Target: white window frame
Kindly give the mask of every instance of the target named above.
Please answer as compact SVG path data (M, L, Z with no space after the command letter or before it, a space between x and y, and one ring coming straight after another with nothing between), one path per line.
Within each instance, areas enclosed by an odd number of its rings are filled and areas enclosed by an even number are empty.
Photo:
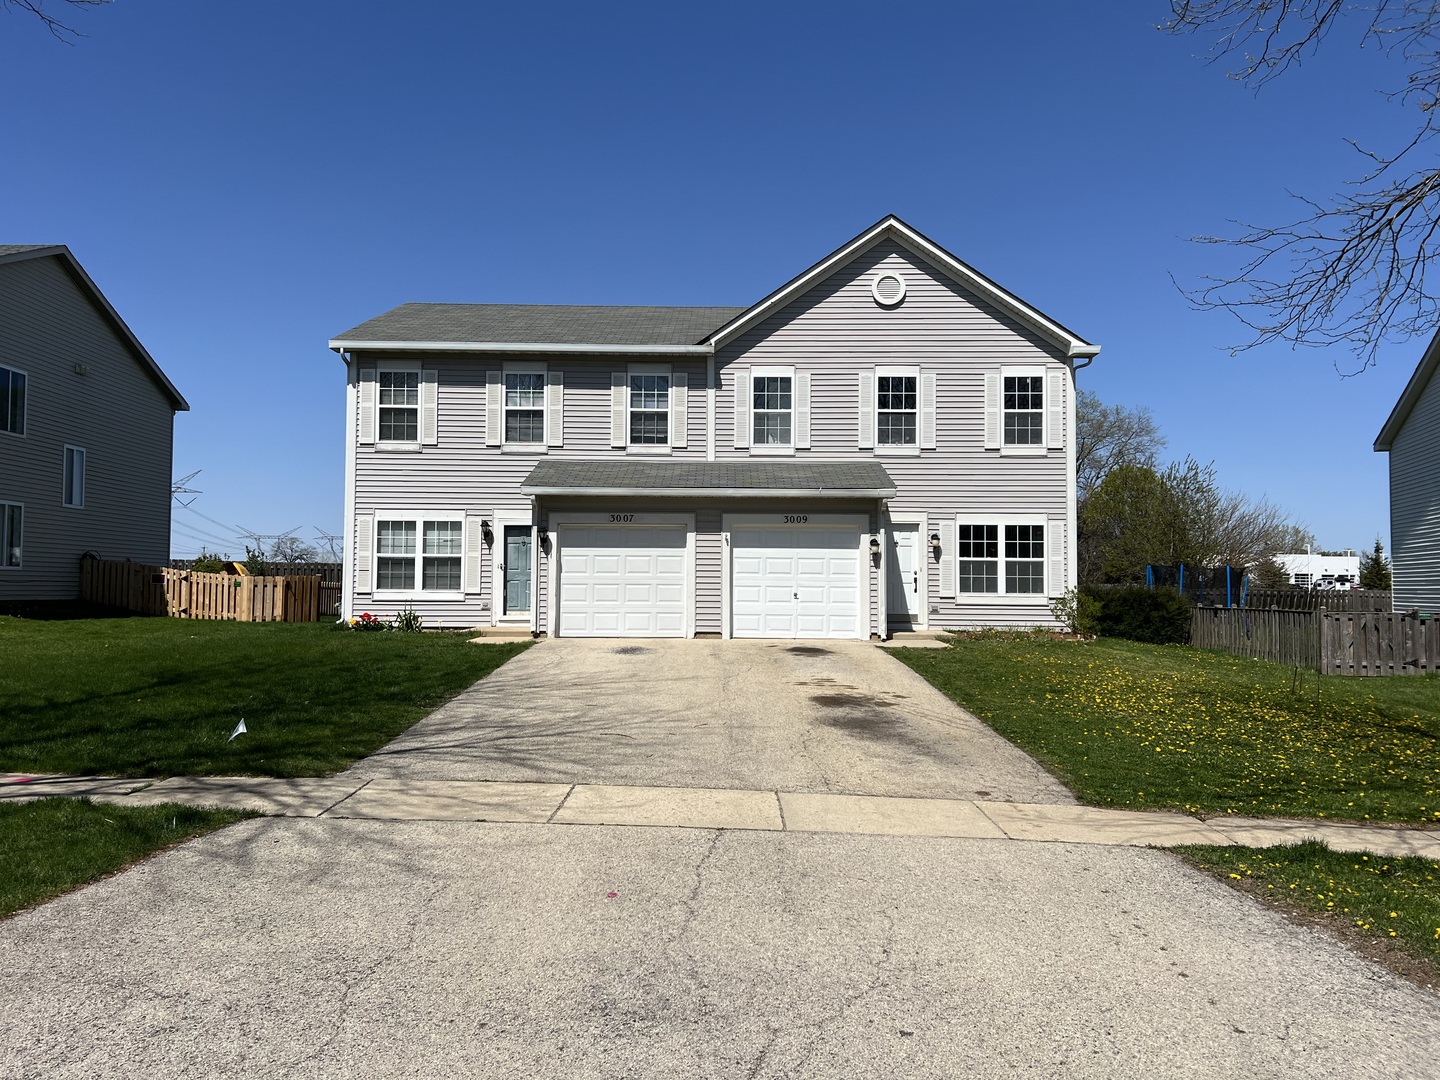
M674 399L675 388L672 365L652 363L632 363L627 366L625 394L625 444L627 453L643 455L667 455L673 453ZM662 444L633 443L633 417L636 412L655 414L659 410L635 409L634 404L634 389L630 382L635 376L664 376L666 380L666 401L664 429L666 442Z
M1046 515L957 515L955 520L956 536L952 551L941 556L952 560L956 600L968 603L1031 603L1048 606L1050 602L1050 549L1054 539L1052 523ZM961 591L959 565L959 529L964 526L997 526L997 593L975 593ZM1036 525L1044 527L1042 554L1038 560L1041 564L1042 586L1040 592L1006 593L1005 527L1010 525ZM1035 558L1016 561L1034 562Z
M24 503L9 501L0 501L0 572L23 570L23 565ZM20 541L17 545L8 533L8 525L12 508L20 511ZM9 553L12 546L17 550L18 560L13 566L9 561Z
M750 455L755 456L794 456L797 442L797 405L799 388L795 366L757 365L749 369L749 403L748 418ZM755 405L756 382L759 378L787 377L791 383L791 406L789 410L758 410ZM790 418L790 440L788 444L759 443L756 439L755 419L758 413L780 413L788 411Z
M29 381L27 372L9 365L0 365L0 369L8 372L12 375L20 375L25 381L25 386L20 419L20 431L13 431L6 427L0 426L0 434L7 435L19 438L24 438L28 429ZM8 417L9 407L7 390L4 422L8 424Z
M465 511L426 511L410 509L378 510L373 511L372 596L374 600L428 600L461 601L465 599L464 563L465 555ZM455 558L460 561L461 586L459 590L427 590L423 588L424 528L427 522L455 523L459 526L460 552L433 557ZM381 524L390 522L412 523L416 529L416 549L413 556L414 566L410 587L405 589L383 589L379 587L380 575L379 559L383 557L380 551Z
M550 424L548 364L544 362L526 362L514 361L503 364L500 387L500 434L502 451L525 453L547 453L550 441ZM542 424L541 439L537 442L514 442L509 439L507 417L512 407L508 405L507 376L514 374L537 374L541 377L540 384ZM536 411L532 408L515 406L518 411Z
M874 394L870 405L873 417L874 441L874 454L881 456L919 456L925 434L922 429L923 391L920 367L916 365L877 366L874 371ZM911 444L888 444L880 442L880 380L887 377L906 377L915 379L915 442ZM903 410L885 410L890 413Z
M1007 366L1001 367L999 394L999 426L1000 450L1002 454L1027 456L1031 455L1044 456L1048 451L1048 433L1047 422L1050 392L1048 384L1047 369L1042 365ZM1005 379L1016 377L1039 378L1041 389L1041 405L1038 411L1040 419L1040 438L1037 444L1011 444L1006 442L1006 430L1005 419L1008 412L1033 412L1037 410L1006 410L1005 405Z
M419 449L422 441L423 373L419 361L382 361L375 364L374 436L376 447L412 449ZM396 408L412 408L408 406L386 405L382 403L382 378L387 373L412 374L416 377L416 403L414 407L416 437L412 440L383 439L381 420L382 410Z
M62 452L62 506L66 508L85 508L86 452L84 448L69 444L64 444ZM73 467L78 461L78 471Z

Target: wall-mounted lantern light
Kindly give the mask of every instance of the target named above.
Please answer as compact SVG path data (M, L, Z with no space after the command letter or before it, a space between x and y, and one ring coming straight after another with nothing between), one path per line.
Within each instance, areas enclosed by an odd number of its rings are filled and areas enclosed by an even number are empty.
M872 556L877 556L880 554L881 550L880 542L877 536L871 536L869 544L869 551Z
M942 554L940 535L936 532L931 534L929 538L929 544L934 558L937 563L940 559Z
M481 534L483 542L486 547L492 547L494 540L494 534L489 520L481 520Z
M551 549L550 544L550 536L547 528L541 527L537 531L539 545L542 551L548 555Z

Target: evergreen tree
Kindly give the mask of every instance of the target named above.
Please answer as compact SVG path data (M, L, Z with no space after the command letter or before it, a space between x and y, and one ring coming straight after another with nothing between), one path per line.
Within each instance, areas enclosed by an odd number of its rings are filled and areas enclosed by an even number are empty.
M1390 590L1392 586L1392 576L1389 561L1386 557L1381 539L1377 536L1373 549L1361 557L1359 579L1362 589Z

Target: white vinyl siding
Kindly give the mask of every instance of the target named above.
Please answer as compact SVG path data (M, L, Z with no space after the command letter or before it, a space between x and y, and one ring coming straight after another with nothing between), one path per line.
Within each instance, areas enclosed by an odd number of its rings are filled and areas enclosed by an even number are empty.
M1401 612L1417 609L1426 616L1440 616L1440 500L1436 497L1437 479L1440 475L1440 374L1434 374L1392 440L1389 456L1390 521L1393 582L1392 609Z
M69 508L84 508L85 498L86 452L83 448L67 445L63 448L62 465L62 506Z

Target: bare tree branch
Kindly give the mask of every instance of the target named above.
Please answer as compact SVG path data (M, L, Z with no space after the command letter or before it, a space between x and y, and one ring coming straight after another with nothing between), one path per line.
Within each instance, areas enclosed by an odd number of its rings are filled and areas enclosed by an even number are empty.
M21 10L37 17L56 39L66 44L73 44L76 38L84 36L81 32L45 11L46 0L0 0L0 6ZM114 0L59 0L64 4L74 8L86 8L104 6Z

